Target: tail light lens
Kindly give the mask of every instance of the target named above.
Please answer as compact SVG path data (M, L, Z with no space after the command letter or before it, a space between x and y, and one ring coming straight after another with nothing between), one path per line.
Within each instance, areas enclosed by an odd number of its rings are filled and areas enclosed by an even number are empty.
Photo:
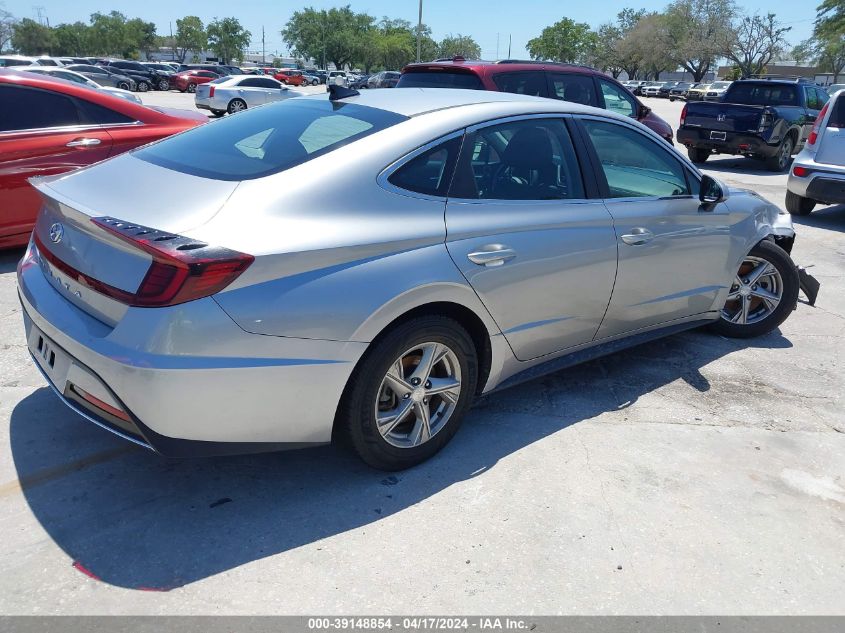
M764 112L761 116L760 122L758 128L758 132L763 132L773 126L773 116L771 112Z
M211 85L209 89L209 97L213 97L215 92L215 86Z
M793 169L793 174L798 177L806 177L810 172L810 170L804 167L800 166L795 166Z
M807 140L807 145L815 145L818 139L818 133L820 129L821 124L826 114L829 107L830 102L828 101L823 107L816 119L811 132Z
M682 109L680 117L680 126L683 126L685 123L685 121L687 113L687 105L685 104Z
M107 217L91 219L93 223L134 247L151 255L152 263L138 288L133 294L89 278L76 278L81 282L104 294L129 305L141 307L160 307L178 304L215 294L230 284L254 262L254 256L224 248L211 246L193 239L163 232Z

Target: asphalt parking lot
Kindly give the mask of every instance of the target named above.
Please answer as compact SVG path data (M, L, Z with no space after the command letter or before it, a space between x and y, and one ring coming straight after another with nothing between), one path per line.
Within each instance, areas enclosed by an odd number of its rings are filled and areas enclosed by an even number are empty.
M478 403L453 441L432 460L412 470L390 475L369 470L350 454L333 447L267 455L170 462L116 438L77 417L57 400L27 356L13 270L21 251L0 253L0 531L0 614L486 614L845 614L845 427L843 366L845 311L845 207L829 207L795 220L798 234L793 256L823 283L816 307L802 303L778 331L746 342L693 331L623 352L486 397ZM707 163L707 171L732 185L752 188L783 207L786 178L745 159L719 158ZM192 108L193 96L174 92L143 94L145 103ZM647 99L656 112L676 127L682 103Z

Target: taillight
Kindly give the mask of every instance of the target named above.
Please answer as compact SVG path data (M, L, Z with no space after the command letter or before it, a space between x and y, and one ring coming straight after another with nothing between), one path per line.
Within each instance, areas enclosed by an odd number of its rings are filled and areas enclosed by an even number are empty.
M823 107L816 119L813 126L812 130L807 140L807 145L813 145L817 142L819 129L828 109L830 101L828 101Z
M758 128L758 132L763 132L768 129L772 126L774 121L772 113L768 112L764 112L761 116L760 121Z
M793 174L798 177L806 177L811 171L805 167L799 166L795 166L793 169Z
M213 97L215 92L215 86L211 85L209 89L209 97Z
M682 109L680 117L680 126L682 126L685 124L685 120L687 113L687 105L685 104Z
M144 278L134 293L127 292L89 278L77 280L100 292L129 305L143 307L160 307L178 304L215 294L233 282L254 260L254 256L220 247L216 247L185 237L164 232L108 217L92 218L93 223L134 247L151 255L152 262Z

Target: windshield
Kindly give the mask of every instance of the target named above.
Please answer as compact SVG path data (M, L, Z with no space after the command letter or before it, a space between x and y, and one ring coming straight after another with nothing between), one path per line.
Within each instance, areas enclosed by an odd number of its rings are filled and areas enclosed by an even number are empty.
M728 87L730 84L730 82L716 82L710 85L711 90L712 89L719 89Z
M404 121L409 118L392 112L354 104L333 102L326 99L292 99L245 112L192 130L134 152L135 157L166 168L206 178L233 181L259 178L288 169Z
M483 89L480 79L474 74L464 72L442 71L412 70L402 74L397 84L397 88L417 87L424 88L451 88L474 89Z

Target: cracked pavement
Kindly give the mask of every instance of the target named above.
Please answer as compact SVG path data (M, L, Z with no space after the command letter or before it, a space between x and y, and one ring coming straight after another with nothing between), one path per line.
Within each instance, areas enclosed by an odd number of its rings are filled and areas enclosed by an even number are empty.
M417 469L392 475L369 470L344 451L330 447L269 455L169 462L110 436L63 408L27 357L13 271L19 252L0 255L0 526L0 612L7 614L487 614L845 614L845 415L843 411L843 318L845 314L845 207L824 208L796 221L798 237L793 256L823 282L817 307L801 303L779 331L758 339L738 342L697 330L638 347L483 398L443 453ZM743 159L721 158L708 162L707 171L735 186L751 187L782 206L786 176L769 174ZM676 126L681 104L647 100L660 115ZM167 105L190 102L188 95L150 93L143 98Z

